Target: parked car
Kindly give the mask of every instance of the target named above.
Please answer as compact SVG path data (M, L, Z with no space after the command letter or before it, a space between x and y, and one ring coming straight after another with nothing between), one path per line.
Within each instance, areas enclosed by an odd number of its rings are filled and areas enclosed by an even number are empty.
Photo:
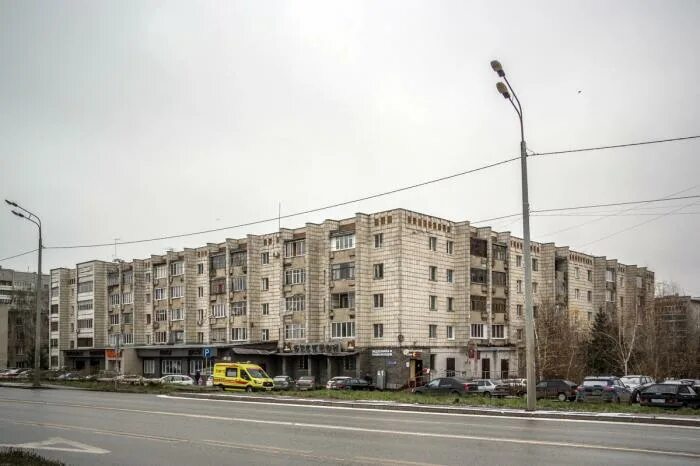
M631 390L632 393L631 396L632 403L640 403L641 399L640 395L643 390L655 384L657 382L652 381L638 386Z
M413 391L417 394L450 395L478 394L478 385L472 381L459 377L446 377L442 378L437 378L422 386L416 387Z
M115 381L122 384L138 385L145 384L143 376L136 375L126 374L124 375L120 375L114 378Z
M167 375L160 378L160 384L185 385L194 385L194 380L190 376L184 375Z
M578 388L576 401L583 402L610 402L619 403L623 401L631 403L632 399L632 393L621 381L617 376L590 376L585 378L582 385Z
M490 395L497 397L514 396L518 397L522 396L526 393L527 389L526 384L526 379L504 379L497 384L494 390Z
M62 381L79 380L83 379L83 378L80 373L76 372L66 372L57 376L56 380Z
M499 382L500 381L494 381L490 379L478 379L473 381L473 382L477 384L477 389L479 393L485 395L483 396L490 397L494 392Z
M655 382L653 378L648 376L636 375L627 375L619 379L634 393L635 389L641 385L650 384Z
M22 372L28 370L26 369L16 368L18 369L10 369L3 373L1 377L3 378L1 379L13 379L18 377Z
M332 378L328 381L325 388L331 390L336 389L345 389L348 381L351 380L351 377L345 376L337 376Z
M671 383L664 383L660 384L654 384L644 389L640 394L640 405L645 406L656 406L673 408L686 407L700 408L700 394L689 385L685 384Z
M345 382L345 389L354 390L361 390L372 391L376 388L368 380L357 378L353 378Z
M301 376L296 382L296 386L298 390L302 391L309 390L315 390L317 387L316 379L315 376Z
M273 390L291 390L295 388L295 383L293 379L289 376L283 375L273 377Z
M536 386L536 399L544 399L548 398L553 399L557 399L560 401L575 401L577 397L577 384L568 380L560 379L541 380Z

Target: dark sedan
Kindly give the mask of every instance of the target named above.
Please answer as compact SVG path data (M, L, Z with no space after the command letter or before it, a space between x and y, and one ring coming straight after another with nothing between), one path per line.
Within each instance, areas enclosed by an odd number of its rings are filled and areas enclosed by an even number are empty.
M594 376L585 378L582 385L578 388L576 401L583 402L609 402L613 403L628 402L632 403L632 392L622 383L618 377L610 376Z
M284 375L280 375L282 376L277 376L273 378L273 390L291 390L295 388L295 382L292 377Z
M468 380L458 377L446 377L432 380L428 384L415 388L414 393L419 394L450 395L478 394L478 385Z
M553 379L551 380L544 380L539 382L536 386L536 395L537 399L549 398L553 399L557 399L560 401L575 401L577 396L577 384L568 380L560 379Z
M691 386L677 383L673 384L662 383L649 386L640 393L640 405L645 406L654 406L674 408L687 407L700 408L700 396Z
M365 390L372 391L375 387L368 380L356 378L348 380L344 383L344 389L355 390Z

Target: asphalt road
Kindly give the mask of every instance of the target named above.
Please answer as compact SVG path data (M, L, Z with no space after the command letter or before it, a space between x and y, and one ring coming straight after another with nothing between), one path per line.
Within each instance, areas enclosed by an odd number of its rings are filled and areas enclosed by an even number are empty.
M78 465L198 465L218 464L291 465L324 464L413 465L423 464L466 465L541 465L556 464L677 465L700 464L700 428L582 421L546 420L465 415L400 412L365 409L300 406L228 401L196 400L148 395L107 393L70 390L35 390L0 388L0 442L3 446L18 445L37 449L42 455Z

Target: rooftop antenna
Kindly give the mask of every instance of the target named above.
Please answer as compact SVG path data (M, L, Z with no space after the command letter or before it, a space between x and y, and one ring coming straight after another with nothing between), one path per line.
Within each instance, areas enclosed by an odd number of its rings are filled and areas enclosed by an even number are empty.
M121 240L121 238L114 238L114 249L113 260L116 260L118 256L117 255L117 242Z

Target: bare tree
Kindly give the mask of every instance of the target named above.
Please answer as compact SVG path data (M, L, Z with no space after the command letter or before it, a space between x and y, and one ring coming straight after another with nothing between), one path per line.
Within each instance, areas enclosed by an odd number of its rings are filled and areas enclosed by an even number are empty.
M583 362L581 354L580 335L566 308L553 305L547 302L543 302L538 307L535 322L535 333L536 367L539 378L563 378L567 379L580 378L583 370Z

